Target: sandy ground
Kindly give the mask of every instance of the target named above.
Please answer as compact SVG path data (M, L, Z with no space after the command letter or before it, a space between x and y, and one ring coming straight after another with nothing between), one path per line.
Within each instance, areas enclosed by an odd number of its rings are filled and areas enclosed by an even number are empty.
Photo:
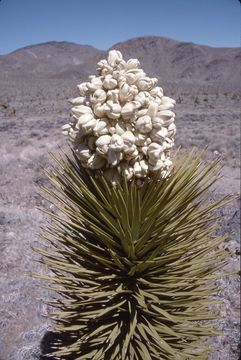
M52 296L40 287L40 283L29 276L29 272L33 269L45 273L46 269L34 262L35 256L30 248L38 245L40 226L46 221L36 206L49 207L47 203L40 198L38 186L48 183L41 170L49 164L49 151L57 151L58 146L66 146L66 139L61 134L60 128L69 119L69 107L65 99L76 96L75 88L70 84L56 83L47 88L40 84L10 85L6 83L3 92L0 96L0 217L0 248L1 252L0 265L0 360L27 360L40 359L40 343L50 327L49 321L42 315L46 314L47 308L43 301ZM239 269L240 239L239 222L240 160L239 156L240 130L238 105L241 101L237 92L205 91L196 89L183 90L173 85L166 89L166 94L177 99L176 114L176 121L178 133L177 144L188 150L195 145L199 147L209 146L208 157L221 156L223 163L223 176L217 184L216 197L231 193L238 195L233 203L222 210L223 217L220 232L228 232L229 238L225 245L226 250L231 254L228 269L237 273ZM218 294L224 301L223 318L221 325L226 334L214 341L219 350L212 356L211 360L239 360L239 275L226 277L223 275L219 283L223 288ZM47 346L42 343L42 348Z

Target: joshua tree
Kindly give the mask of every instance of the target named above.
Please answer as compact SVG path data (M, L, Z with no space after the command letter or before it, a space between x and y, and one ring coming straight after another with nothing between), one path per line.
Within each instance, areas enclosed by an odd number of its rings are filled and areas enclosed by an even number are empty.
M202 160L203 152L192 151L189 155L172 154L175 134L174 115L172 111L175 101L163 95L163 90L157 86L157 79L151 79L140 69L138 60L132 58L125 63L120 52L114 50L109 53L108 59L100 61L97 68L98 76L90 76L90 82L78 85L79 97L72 99L71 122L63 127L63 132L68 135L72 143L70 155L62 151L59 156L52 155L55 164L46 173L54 189L44 188L53 201L56 211L48 213L52 220L42 233L47 242L47 250L38 249L42 256L42 262L48 266L53 274L41 277L51 281L50 288L57 293L56 300L49 303L58 310L50 315L53 319L55 331L68 335L68 346L59 339L55 345L55 357L63 359L86 359L99 360L206 359L210 350L206 339L216 334L213 322L217 317L211 307L217 289L215 285L216 273L224 265L227 254L219 246L225 238L214 235L217 227L213 211L228 201L228 197L216 202L210 200L210 188L218 177L219 161L206 163Z

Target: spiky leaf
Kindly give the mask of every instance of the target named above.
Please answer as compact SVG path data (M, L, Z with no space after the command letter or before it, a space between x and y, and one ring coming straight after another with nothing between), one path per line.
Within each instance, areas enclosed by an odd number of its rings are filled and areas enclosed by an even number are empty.
M213 330L212 320L217 318L209 308L212 303L210 299L216 291L214 282L216 271L223 266L227 255L218 246L225 238L215 235L216 227L214 220L213 211L228 201L229 197L215 202L210 200L210 186L216 181L219 165L217 161L206 164L202 160L202 155L194 151L187 157L177 158L171 175L167 180L146 179L141 186L134 182L124 181L112 187L101 174L96 178L82 167L74 154L70 157L64 153L58 158L52 154L55 166L46 173L52 183L54 190L45 187L46 193L51 197L56 208L54 212L45 210L52 219L42 234L47 241L48 251L37 249L42 256L42 261L52 272L51 276L39 276L52 282L48 287L60 295L57 300L50 304L57 309L52 315L55 322L55 330L68 335L68 345L60 342L56 345L56 355L65 360L71 355L75 359L111 360L170 359L206 359L209 351L202 340L217 333Z

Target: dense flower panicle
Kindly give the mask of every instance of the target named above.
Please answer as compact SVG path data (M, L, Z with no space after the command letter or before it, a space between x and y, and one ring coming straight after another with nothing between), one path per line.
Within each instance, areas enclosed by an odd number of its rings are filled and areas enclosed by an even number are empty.
M163 95L163 90L157 84L157 79L148 77L143 70L139 68L140 62L136 59L131 59L124 61L120 51L113 50L109 52L107 60L101 60L97 65L98 76L90 75L89 81L78 85L79 96L71 100L73 106L71 110L71 122L62 127L63 133L67 135L73 143L76 154L84 167L94 170L101 169L106 177L113 182L117 181L123 174L129 179L150 177L155 174L160 179L165 178L169 175L172 164L170 157L170 151L174 144L176 129L174 122L175 116L172 110L175 104L175 100Z

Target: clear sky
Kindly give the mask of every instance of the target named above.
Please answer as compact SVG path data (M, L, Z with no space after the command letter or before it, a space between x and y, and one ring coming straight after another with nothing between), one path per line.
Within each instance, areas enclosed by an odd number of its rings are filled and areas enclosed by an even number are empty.
M162 36L182 41L187 41L217 47L240 47L240 20L241 6L239 0L83 0L0 0L0 54L5 54L24 46L55 40L60 41L69 41L81 44L88 44L103 50L107 49L116 43L131 38L146 35Z

